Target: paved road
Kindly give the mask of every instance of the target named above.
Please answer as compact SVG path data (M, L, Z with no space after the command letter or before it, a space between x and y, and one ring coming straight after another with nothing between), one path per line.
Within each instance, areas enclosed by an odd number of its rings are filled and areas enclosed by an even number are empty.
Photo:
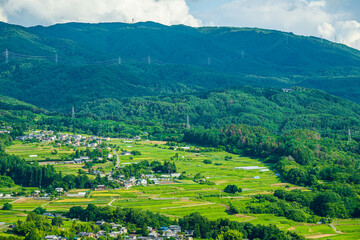
M117 150L113 150L113 152L116 156L117 158L117 162L115 167L120 167L120 163L119 156L116 151Z

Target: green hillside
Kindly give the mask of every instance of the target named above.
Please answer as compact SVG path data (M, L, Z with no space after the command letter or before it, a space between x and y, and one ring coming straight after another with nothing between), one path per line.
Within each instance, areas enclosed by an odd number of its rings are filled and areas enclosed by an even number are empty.
M220 128L230 124L247 124L255 126L261 126L275 133L301 128L319 131L324 134L339 133L346 137L349 127L355 132L360 131L360 106L349 101L333 96L322 91L309 89L297 88L292 92L286 93L279 89L247 87L207 92L195 94L175 95L159 97L129 98L120 100L112 99L105 99L83 104L78 109L80 115L87 116L98 116L104 119L114 119L120 121L141 121L164 124L174 124L184 129L186 121L186 116L189 115L190 123L193 127Z
M125 97L191 93L222 88L250 85L265 87L275 87L302 86L321 89L336 95L360 102L360 90L358 85L360 73L360 52L349 47L313 37L305 37L283 32L262 29L215 27L193 28L185 26L166 26L150 22L133 24L115 23L92 24L72 23L43 27L39 26L30 28L0 23L0 51L2 62L0 66L0 93L47 109L68 112L71 107L85 102L107 98L121 99ZM9 63L5 64L5 49L9 50ZM58 64L55 63L56 53L58 57ZM345 83L353 88L343 87Z

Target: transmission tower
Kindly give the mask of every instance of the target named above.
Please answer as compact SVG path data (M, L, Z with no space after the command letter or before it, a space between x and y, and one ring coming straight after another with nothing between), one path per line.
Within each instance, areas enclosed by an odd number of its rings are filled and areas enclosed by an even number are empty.
M212 58L208 57L208 65L211 65L211 59Z
M122 64L122 60L120 56L118 59L118 64L121 65Z
M352 138L351 140L351 130L349 127L348 132L348 142L351 142Z
M190 125L189 115L187 115L187 120L186 129L190 129L191 128Z
M8 63L9 58L9 54L8 49L6 49L5 54L6 63Z
M58 54L55 54L55 63L58 63Z
M242 59L244 59L244 50L242 50L241 57L242 55Z
M75 119L75 109L73 105L72 110L72 118Z
M148 56L148 63L150 66L151 62L151 58L152 57Z

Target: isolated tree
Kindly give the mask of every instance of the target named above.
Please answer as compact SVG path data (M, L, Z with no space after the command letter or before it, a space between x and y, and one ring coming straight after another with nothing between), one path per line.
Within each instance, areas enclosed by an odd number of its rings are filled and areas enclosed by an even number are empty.
M34 229L32 229L27 235L25 238L25 240L40 240L42 239L40 234L39 234L38 230Z
M33 212L35 212L35 213L40 215L46 212L46 209L45 209L40 206L41 207L37 207Z
M11 210L12 209L12 205L9 203L5 203L3 206L2 210Z
M55 217L54 219L53 217L51 224L54 226L60 227L63 223L63 221L61 217Z
M227 185L224 190L224 192L234 194L237 192L242 192L242 189L237 187L236 185Z
M228 231L221 233L218 237L219 240L242 240L243 238L243 233L240 232L236 230L228 230Z

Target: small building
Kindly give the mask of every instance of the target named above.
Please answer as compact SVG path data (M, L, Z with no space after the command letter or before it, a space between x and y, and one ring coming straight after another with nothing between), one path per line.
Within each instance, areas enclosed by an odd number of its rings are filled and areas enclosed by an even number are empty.
M43 213L44 216L51 217L55 217L55 215L51 213Z
M100 191L105 190L105 185L97 185L97 190Z
M185 236L193 236L194 234L194 230L185 230L184 234L185 232Z
M63 192L65 190L62 188L56 188L55 191L57 191L59 193Z
M112 231L114 232L109 233L109 236L113 238L115 238L119 236L120 234L121 236L121 232L117 231Z
M122 151L121 156L127 156L132 155L131 152L127 151L123 152Z
M294 91L293 89L286 88L282 88L282 90L284 93L288 93Z
M75 158L77 159L74 159L74 162L77 164L81 164L82 162L83 161L79 158Z
M45 236L45 239L48 240L57 240L60 238L58 236L54 235L49 235Z
M140 179L138 180L137 181L137 185L142 186L147 186L147 180L145 179Z
M96 235L94 233L90 232L80 232L80 233L76 235L79 237L85 237L92 238L96 238Z
M101 221L103 220L99 221L95 221L97 222L95 224L99 226L103 226L101 225L105 224L105 221Z
M101 237L105 237L106 235L106 231L100 231L96 233L96 237L98 238Z
M169 229L177 233L180 233L181 231L181 227L178 225L173 225L169 226Z

